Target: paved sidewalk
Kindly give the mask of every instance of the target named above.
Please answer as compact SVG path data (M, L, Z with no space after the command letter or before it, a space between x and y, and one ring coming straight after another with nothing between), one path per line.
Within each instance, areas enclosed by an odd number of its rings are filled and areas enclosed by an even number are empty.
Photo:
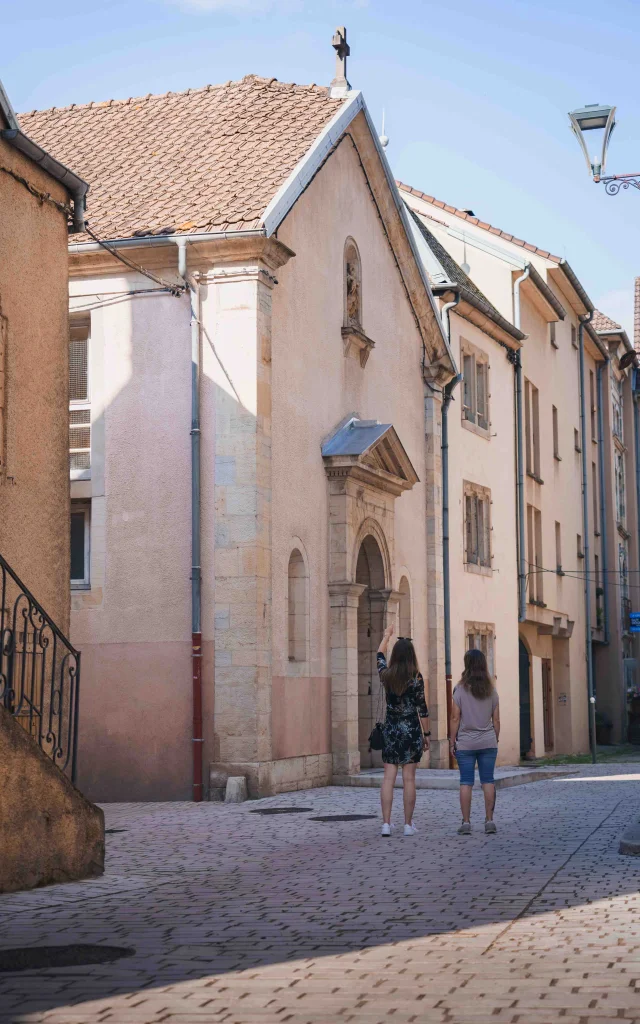
M365 789L312 790L237 806L206 804L107 805L107 828L127 830L107 835L108 873L104 879L0 897L0 947L83 942L133 947L135 955L112 964L0 975L0 1023L7 1024L106 1022L113 1024L255 1024L438 1022L445 1024L609 1024L640 1019L640 908L638 860L617 855L619 834L640 816L640 764L582 768L577 774L500 792L497 836L484 837L478 797L472 837L457 837L457 794L443 790L418 793L418 837L380 839L378 820L320 823L307 813L267 816L251 813L268 806L309 807L318 815L334 813L377 814L378 792ZM395 818L402 823L398 792Z

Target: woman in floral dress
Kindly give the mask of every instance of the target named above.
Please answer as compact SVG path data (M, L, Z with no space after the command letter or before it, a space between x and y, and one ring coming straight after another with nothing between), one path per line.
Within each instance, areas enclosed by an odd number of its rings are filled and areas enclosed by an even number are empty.
M391 836L391 817L394 789L398 768L402 766L404 813L405 817L404 836L414 836L417 830L412 822L416 799L415 772L424 752L429 748L428 711L425 699L424 680L419 671L415 650L411 638L399 638L394 645L388 665L386 658L387 650L394 627L387 627L377 654L377 665L386 700L386 718L383 728L382 758L384 765L384 776L381 792L381 803L383 820L382 836Z

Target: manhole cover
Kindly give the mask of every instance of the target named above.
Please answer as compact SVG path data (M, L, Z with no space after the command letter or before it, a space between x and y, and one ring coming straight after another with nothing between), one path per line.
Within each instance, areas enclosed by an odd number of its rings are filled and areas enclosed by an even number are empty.
M70 945L23 947L8 949L0 949L0 973L108 963L134 955L135 950L130 948L101 945L90 945L76 944Z
M251 811L250 813L265 815L289 814L296 813L309 813L313 811L313 808L299 807L272 807Z
M105 835L111 834L122 833L128 831L127 829L105 829Z
M314 821L326 822L341 821L355 821L369 819L373 819L379 816L376 815L358 814L350 815L347 814L343 815L331 815L319 816L308 819Z

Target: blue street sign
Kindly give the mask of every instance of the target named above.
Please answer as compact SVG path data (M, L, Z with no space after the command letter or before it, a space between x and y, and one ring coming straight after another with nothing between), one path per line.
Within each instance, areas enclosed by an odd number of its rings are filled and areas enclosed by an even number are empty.
M640 625L636 626L632 625L629 630L630 633L640 633Z
M640 620L640 612L631 612L629 613L629 617L632 621L635 620Z

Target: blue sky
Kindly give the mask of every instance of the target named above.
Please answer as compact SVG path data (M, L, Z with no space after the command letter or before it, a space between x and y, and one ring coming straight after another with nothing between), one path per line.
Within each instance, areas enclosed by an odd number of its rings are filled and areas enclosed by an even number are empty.
M609 102L618 106L618 122L610 148L608 173L640 172L640 101L637 97L637 65L640 48L640 4L633 0L482 0L424 0L125 0L66 0L61 4L0 0L0 22L5 43L0 56L0 75L17 111L182 89L239 78L251 72L290 82L328 84L333 75L334 55L330 42L335 25L346 24L352 52L348 75L353 87L362 89L377 124L385 107L389 158L398 178L456 206L473 209L479 217L568 259L598 306L631 330L633 277L640 274L637 232L640 215L640 193L633 190L612 198L590 181L580 151L567 126L566 111L589 102Z

